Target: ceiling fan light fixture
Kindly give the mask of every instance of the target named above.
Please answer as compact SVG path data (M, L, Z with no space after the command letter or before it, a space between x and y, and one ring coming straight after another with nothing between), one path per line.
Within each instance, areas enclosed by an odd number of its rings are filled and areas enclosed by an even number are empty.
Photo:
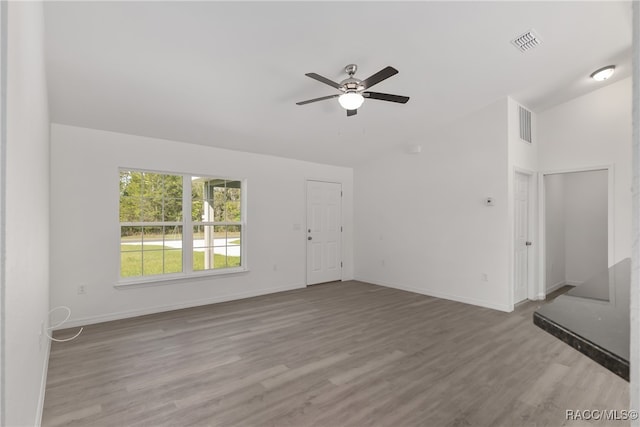
M354 92L348 92L343 94L338 97L338 101L343 108L347 110L356 110L362 105L364 101L364 97L360 93Z
M605 67L604 67L597 70L593 72L590 76L592 78L597 81L602 81L606 80L611 77L614 73L615 69L615 65L610 65Z
M339 90L339 92L332 95L325 96L295 103L298 105L303 105L319 101L337 98L341 107L347 110L347 117L356 116L358 108L363 104L365 98L404 104L408 102L409 97L368 91L369 88L397 74L398 70L390 66L388 66L367 78L363 80L356 79L353 75L355 74L357 67L353 64L349 64L345 70L349 76L348 78L339 83L315 73L305 73L306 76Z

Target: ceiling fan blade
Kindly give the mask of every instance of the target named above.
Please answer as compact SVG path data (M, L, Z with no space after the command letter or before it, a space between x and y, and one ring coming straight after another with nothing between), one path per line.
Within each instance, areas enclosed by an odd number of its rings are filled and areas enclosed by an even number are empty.
M363 92L362 95L366 98L381 100L400 103L407 103L410 98L409 97L390 94L373 92Z
M398 70L388 65L387 67L376 73L363 81L362 82L363 87L366 89L394 75L398 73Z
M295 103L298 105L303 105L315 102L329 99L334 98L340 96L340 94L334 94L336 95L331 95L313 99L308 100Z
M357 109L353 109L355 110L347 110L347 116L350 117L348 116L353 116L357 114Z
M342 88L339 84L322 76L315 73L306 73L305 75L316 80L338 89Z

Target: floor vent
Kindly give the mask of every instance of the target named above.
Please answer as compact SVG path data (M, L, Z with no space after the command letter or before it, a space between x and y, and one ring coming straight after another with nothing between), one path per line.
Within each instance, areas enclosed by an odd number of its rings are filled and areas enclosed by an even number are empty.
M531 112L519 105L519 120L520 138L524 141L530 143L532 142L531 125Z
M511 42L516 48L522 52L528 51L537 46L542 42L538 35L532 30L531 30L517 37L513 40Z

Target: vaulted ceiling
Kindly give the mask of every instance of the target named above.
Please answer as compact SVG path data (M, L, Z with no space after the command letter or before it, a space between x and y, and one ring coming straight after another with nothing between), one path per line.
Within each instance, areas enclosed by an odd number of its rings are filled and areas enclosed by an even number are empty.
M168 2L46 2L45 6L46 47L51 121L59 123L347 166L352 166L393 147L424 142L426 132L509 95L537 112L603 86L587 77L603 65L616 64L617 72L605 85L631 75L631 2L480 2ZM412 97L405 105L366 99L357 116L348 117L335 99L297 107L294 102L336 93L334 89L303 75L312 71L338 82L346 77L344 67L351 62L360 66L356 76L362 79L390 64L400 72L371 90ZM526 53L519 52L509 41L533 28L543 43Z

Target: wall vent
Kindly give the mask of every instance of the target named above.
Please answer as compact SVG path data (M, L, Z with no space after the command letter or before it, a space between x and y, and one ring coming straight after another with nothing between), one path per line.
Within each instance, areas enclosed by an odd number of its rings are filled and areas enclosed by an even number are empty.
M531 30L521 35L520 35L511 41L511 42L516 48L522 52L526 52L537 46L542 42L538 35L533 31L535 30Z
M519 110L519 122L520 138L524 141L530 143L532 142L531 125L531 112L521 106L518 106Z

